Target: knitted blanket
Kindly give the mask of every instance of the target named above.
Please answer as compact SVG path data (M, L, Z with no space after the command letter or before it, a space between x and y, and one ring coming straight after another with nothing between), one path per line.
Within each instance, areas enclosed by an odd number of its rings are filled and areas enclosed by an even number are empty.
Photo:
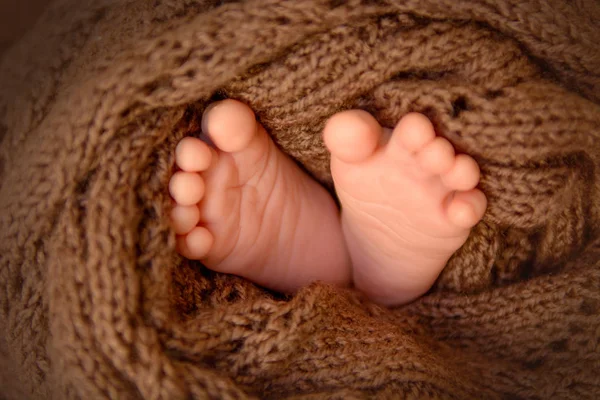
M300 399L432 398L589 399L600 396L600 101L600 3L590 0L246 0L93 1L58 0L45 12L36 26L3 56L0 67L0 399L242 399L251 398ZM389 310L369 303L355 291L315 283L290 297L266 291L238 277L216 274L177 255L168 219L170 203L167 186L174 162L174 147L183 136L198 134L201 112L210 101L229 97L249 103L280 147L326 186L331 186L327 155L320 134L327 117L341 110L361 107L391 128L408 111L422 112L432 120L438 133L477 160L482 170L481 187L490 200L487 214L426 296L407 306Z

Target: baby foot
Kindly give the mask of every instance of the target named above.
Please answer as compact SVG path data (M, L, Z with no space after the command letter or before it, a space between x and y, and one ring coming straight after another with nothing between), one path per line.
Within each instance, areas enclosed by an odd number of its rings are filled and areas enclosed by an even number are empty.
M432 124L424 115L413 113L405 116L392 131L383 129L371 115L364 111L355 110L338 113L328 121L324 131L325 144L332 154L331 170L342 207L342 225L353 266L354 285L375 301L388 305L402 304L413 300L426 292L433 284L452 254L464 244L472 227L482 218L486 207L486 199L483 193L475 188L479 180L479 168L475 161L467 155L456 155L452 146L445 138L436 137Z
M271 289L290 293L316 280L347 286L350 280L350 263L339 221L339 212L331 196L276 147L248 106L233 100L226 100L209 106L203 115L202 128L212 145L208 145L200 139L186 137L178 145L176 151L176 164L181 171L176 172L171 179L169 187L171 195L176 203L171 213L172 224L177 235L177 250L187 258L201 260L205 266L215 271L239 275Z

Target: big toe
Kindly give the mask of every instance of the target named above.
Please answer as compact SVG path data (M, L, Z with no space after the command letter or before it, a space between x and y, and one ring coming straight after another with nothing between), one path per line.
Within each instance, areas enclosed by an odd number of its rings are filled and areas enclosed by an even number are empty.
M254 137L257 131L258 124L254 112L246 105L236 100L229 99L222 101L213 103L204 111L202 122L202 129L204 133L208 135L216 147L224 152L233 153L241 151L247 147Z
M329 119L324 129L323 138L326 146L333 156L346 163L361 162L373 154L377 147L382 134L382 128L372 115L362 110L351 110L338 113Z

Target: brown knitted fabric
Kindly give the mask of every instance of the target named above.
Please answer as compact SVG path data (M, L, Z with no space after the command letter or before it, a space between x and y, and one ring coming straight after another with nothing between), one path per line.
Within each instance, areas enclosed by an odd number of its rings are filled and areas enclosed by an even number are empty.
M59 0L43 15L37 26L3 57L0 69L1 200L0 211L0 399L63 399L318 398L347 399L378 398L595 398L600 390L600 4L593 0L397 0L99 1ZM490 208L465 245L450 262L430 294L408 306L389 311L369 303L356 293L315 283L291 298L269 293L240 278L215 274L176 255L167 217L169 200L166 188L173 166L173 149L180 138L197 132L201 113L207 102L225 96L248 102L281 147L320 180L329 185L328 158L319 135L327 118L337 111L356 107L371 111L383 125L392 126L407 111L423 112L433 120L438 132L478 160Z

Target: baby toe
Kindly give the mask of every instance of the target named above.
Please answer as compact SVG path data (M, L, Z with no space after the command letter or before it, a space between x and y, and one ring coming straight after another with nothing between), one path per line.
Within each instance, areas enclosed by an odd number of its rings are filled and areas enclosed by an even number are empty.
M170 216L171 218L171 224L176 234L180 235L189 233L198 223L200 219L200 214L198 206L194 205L190 206L185 206L177 205L172 208Z
M255 136L257 132L258 124L254 112L246 105L236 100L228 99L223 101L211 104L204 112L202 120L202 129L204 133L208 135L216 147L225 152L232 153L238 152L246 148Z
M363 161L373 154L377 147L382 133L382 128L372 115L363 110L351 110L338 113L328 120L324 129L323 138L325 145L334 157L346 163L354 163Z
M487 205L487 200L485 195L479 189L473 189L473 190L462 192L456 192L453 197L448 206L447 213L449 220L455 225L462 228L469 229L478 223L482 218L485 212Z
M444 138L440 137L436 137L434 140L427 144L416 154L419 165L427 172L434 174L441 174L449 171L453 167L455 160L455 153L452 144Z
M179 205L186 206L190 206L198 203L203 197L205 190L204 180L197 173L178 171L171 178L169 185L169 190L172 197Z
M206 170L211 164L212 153L208 145L199 139L191 137L185 137L177 144L175 155L177 166L187 172L198 172Z
M178 236L176 241L177 251L183 256L192 260L200 260L206 257L213 245L214 239L211 233L205 227L196 227L186 235Z
M388 148L391 151L398 151L398 149L412 153L418 152L434 140L436 136L433 126L427 117L418 113L410 113L403 117L395 127Z
M479 182L480 176L480 170L476 161L470 156L463 154L458 154L455 159L453 166L449 171L442 175L442 181L449 189L453 190L466 191L475 188Z

